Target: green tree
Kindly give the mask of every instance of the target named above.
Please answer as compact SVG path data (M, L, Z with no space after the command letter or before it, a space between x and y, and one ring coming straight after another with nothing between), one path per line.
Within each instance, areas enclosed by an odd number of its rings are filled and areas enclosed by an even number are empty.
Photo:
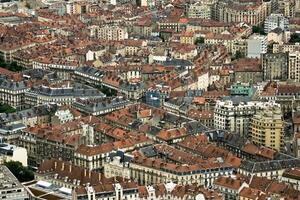
M16 112L16 109L15 109L7 104L4 104L0 103L0 113L11 113Z
M109 89L111 88L103 87L98 87L99 90L107 96L109 97L110 96L116 96L117 95L117 91L115 90Z
M31 7L29 3L27 2L26 1L25 7L29 9L31 9Z
M235 58L235 59L239 59L244 57L242 53L240 51L236 51Z
M262 28L258 26L253 26L252 28L252 32L255 33L261 34L262 35L266 35L266 34L263 29L264 28Z
M18 65L16 62L8 63L6 62L2 59L0 59L0 67L7 69L14 72L18 72L23 70L24 69L23 67Z
M195 45L202 44L204 43L204 38L202 37L200 37L195 40Z
M300 34L299 33L296 33L292 34L290 39L289 42L292 43L298 43L296 42L300 43Z
M9 169L20 182L25 182L30 181L34 179L34 173L26 167L23 166L21 162L15 161L8 161L10 162L5 162L5 166Z

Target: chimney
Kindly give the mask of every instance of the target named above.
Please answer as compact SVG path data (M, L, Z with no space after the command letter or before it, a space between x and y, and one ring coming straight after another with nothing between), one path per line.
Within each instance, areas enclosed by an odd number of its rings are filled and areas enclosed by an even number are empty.
M62 162L62 167L61 171L64 171L64 162Z
M86 169L84 169L84 176L85 178L87 174L86 173Z
M101 180L101 173L98 173L98 177L100 183Z
M54 165L54 169L58 168L57 167L57 162L55 160Z
M91 170L89 170L89 178L91 178Z
M70 163L69 167L69 171L71 174L72 170L72 165Z

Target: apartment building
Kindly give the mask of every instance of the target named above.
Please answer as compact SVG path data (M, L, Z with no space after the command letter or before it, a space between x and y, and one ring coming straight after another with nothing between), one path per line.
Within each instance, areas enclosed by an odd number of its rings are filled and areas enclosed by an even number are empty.
M101 82L104 75L104 71L102 71L98 69L90 67L78 67L74 72L74 73L72 78L77 81L91 85L97 86L101 85Z
M285 53L267 53L262 55L262 62L263 74L264 80L280 80L282 81L287 80L288 76L288 55Z
M268 14L268 12L267 7L268 9L267 3L263 2L248 2L246 3L233 0L229 0L231 1L220 1L217 3L216 10L216 16L215 16L217 20L225 22L246 22L247 24L254 25L262 25L265 19Z
M249 131L249 135L253 143L259 145L265 146L279 151L282 149L283 145L283 138L284 122L282 118L282 113L281 109L279 105L272 105L274 106L259 111L252 117L250 126Z
M97 38L100 39L105 40L109 40L118 41L128 39L128 34L127 29L123 27L115 26L105 25L107 26L100 27L98 28L97 33Z
M264 24L264 29L265 33L268 33L277 28L279 28L283 31L284 31L288 30L289 26L289 22L288 18L284 17L284 15L282 14L277 14L273 13L265 19Z
M293 52L298 50L299 52L300 48L300 43L291 44L289 43L281 43L279 44L273 44L273 53L282 53Z
M155 185L140 186L135 182L131 180L127 180L121 177L107 178L100 173L82 168L63 161L53 159L44 161L38 169L36 175L37 181L26 184L26 188L30 193L33 198L39 199L45 197L53 199L66 199L89 200L164 200L168 199L185 200L187 196L192 199L222 200L223 199L221 194L213 190L207 189L202 186L188 185L179 185L172 182L155 184Z
M110 153L108 157L106 159L103 165L105 178L106 177L109 178L117 176L123 177L127 179L130 179L130 174L129 163L133 158L133 156L129 154L126 154L122 151L118 150L119 151L114 151Z
M0 58L2 59L6 62L11 62L13 59L13 55L20 50L27 49L36 46L36 43L33 42L29 40L24 40L22 41L11 41L11 43L3 43L5 44L0 47Z
M296 51L294 52L289 52L288 57L288 79L293 80L291 81L299 82L300 80L300 51Z
M22 79L22 75L20 74L15 74L11 76L13 77L0 77L0 102L6 104L7 104L17 109L19 109L24 108L25 98L25 92L29 91L29 84L23 80Z
M76 98L78 98L83 97L87 99L90 98L100 98L105 96L105 95L94 88L89 86L76 83L73 85L69 85L68 83L64 84L65 83L57 85L49 86L45 85L39 86L35 86L25 93L25 102L27 105L34 106L40 105L44 104L55 103L62 105L69 105L75 102Z
M295 157L300 158L300 133L295 133L293 139L293 152L295 156Z
M252 35L247 41L247 57L250 58L260 58L261 56L261 54L267 53L267 37L262 35Z
M27 127L33 127L37 125L45 124L46 123L50 123L50 115L54 113L57 109L57 105L40 105L42 106L37 106L32 108L19 111L18 111L14 113L1 113L0 116L1 124L4 125L15 125L22 124L26 126Z
M177 165L172 163L168 163L160 159L147 158L143 156L139 155L135 155L134 159L129 165L131 173L131 178L135 180L140 184L148 185L149 184L154 184L173 181L172 182L183 185L190 184L209 186L211 186L217 177L223 175L230 175L233 171L233 167L221 162L222 163L214 162L203 162L198 164L192 165Z
M0 165L0 185L1 183L0 192L0 197L1 199L18 200L28 200L29 198L29 196L27 192L23 186L17 179L10 171L6 166L2 165Z
M152 144L152 141L147 137L143 135L141 135L135 138L128 136L128 139L124 139L118 140L114 142L108 142L97 145L92 146L82 145L79 146L74 153L74 163L79 166L81 166L87 168L91 170L98 170L103 168L104 162L108 160L107 159L113 150L123 150L124 152L131 151L132 151L137 148L143 147L143 146Z
M214 126L215 128L229 131L239 133L240 135L247 136L249 131L250 119L255 113L257 108L258 109L259 109L258 104L257 102L241 102L236 104L232 101L228 100L229 101L217 101L214 112Z
M197 3L191 4L189 5L187 9L187 14L189 18L196 18L207 19L211 19L212 17L212 7L211 5L207 5L199 2L195 2Z
M69 80L71 79L71 75L78 66L79 65L78 62L68 61L61 58L62 59L49 59L45 57L39 57L32 62L33 68L34 69L42 69L51 71L57 73L58 77L64 80Z
M130 103L129 100L121 96L114 98L100 98L96 99L88 100L81 98L77 98L75 102L73 104L74 107L78 109L78 110L87 114L94 115L104 115L104 114L112 112L116 110L125 108Z
M295 2L297 1L283 0L278 0L278 8L279 12L283 14L286 17L291 18L295 17L295 9L296 5Z
M203 31L209 31L215 33L221 33L228 29L228 28L232 26L232 24L218 21L211 19L196 19L198 20L193 20L189 21L186 27L186 31L188 32Z
M281 178L281 182L282 181L286 183L290 183L293 184L293 188L299 191L300 189L300 168L293 168L291 169L286 169L283 173Z
M87 117L61 124L50 126L45 125L43 126L31 127L23 130L19 140L19 145L27 149L28 153L28 164L31 166L38 166L43 160L53 158L61 159L67 161L73 161L74 159L75 150L82 144L93 144L93 128L89 124L94 122L94 118Z

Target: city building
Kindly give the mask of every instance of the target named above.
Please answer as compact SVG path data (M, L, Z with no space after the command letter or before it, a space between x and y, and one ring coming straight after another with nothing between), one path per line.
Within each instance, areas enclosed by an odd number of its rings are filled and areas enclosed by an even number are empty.
M133 158L133 156L129 154L125 154L125 153L119 150L120 151L114 151L109 154L105 161L103 165L104 173L105 177L109 178L117 176L123 177L127 179L130 179L130 173L129 164Z
M135 155L133 160L129 165L131 176L131 178L135 180L140 184L145 184L143 185L162 183L171 181L175 183L184 185L191 184L201 185L208 186L212 186L213 182L218 176L223 175L229 175L233 173L233 167L221 162L219 164L218 162L214 163L204 161L198 164L190 165L177 165L173 163L169 163L164 161L160 159L147 158L143 156L139 155Z
M229 177L221 176L214 182L214 189L218 191L223 194L225 199L235 200L238 199L240 190L245 187L248 187L248 184L245 182L239 177L237 177L233 175L234 176L227 176Z
M219 1L216 6L215 13L215 18L220 21L227 22L244 22L251 25L262 25L265 19L270 12L270 10L268 13L268 7L266 2L260 2L256 1L250 2L243 2L232 0L228 1Z
M92 98L90 99L96 98L105 97L105 95L96 89L92 87L85 85L80 84L75 82L73 86L68 83L64 83L62 84L52 86L48 86L44 85L32 87L29 91L26 92L25 97L25 103L30 106L34 106L52 103L56 103L62 105L69 105L75 102L76 98L78 98L83 97L87 99Z
M115 26L110 26L106 25L108 26L99 27L96 34L98 39L105 40L115 40L119 41L121 40L128 39L128 34L126 28Z
M247 41L247 57L250 58L260 58L261 56L261 54L267 53L267 37L262 35L252 35Z
M18 161L18 162L22 163L23 166L27 167L27 150L24 148L13 145L8 144L4 143L0 143L0 164L4 164L4 162L14 161Z
M300 133L295 133L293 139L293 152L295 157L300 158Z
M22 74L14 74L10 77L0 77L0 102L6 104L7 104L17 109L21 109L25 107L25 92L29 91L30 84L22 79Z
M11 172L6 166L2 165L0 165L0 185L1 183L0 192L0 197L1 199L18 200L27 200L29 199L29 195L26 190L23 186Z
M299 192L300 186L300 168L293 168L291 169L286 169L283 173L281 179L281 181L288 183L294 184L293 185L294 189L298 190Z
M252 97L252 95L253 95L255 91L253 87L249 84L245 83L237 83L232 85L231 84L230 91L230 95L233 96L245 96Z
M240 59L235 60L232 62L234 69L233 68L234 74L234 81L237 82L244 83L255 84L263 81L263 72L261 64L261 60L257 58L242 58ZM230 76L229 78L231 79L232 77Z
M113 98L97 98L89 100L82 98L77 98L75 102L72 104L75 108L84 113L92 115L104 115L104 114L112 112L119 109L125 108L130 103L129 100L124 97L120 96Z
M291 1L279 0L278 3L278 8L279 12L283 14L284 16L288 18L292 18L295 17L295 9L296 5L295 2L297 1Z
M238 102L236 103L230 100L226 100L228 101L217 101L214 111L214 127L217 129L228 130L226 131L234 132L246 137L248 136L250 124L251 117L255 114L257 110L261 109L265 106L264 103L260 102Z
M289 52L288 57L288 79L292 81L299 82L300 80L300 70L299 72L300 66L300 51L296 51L294 52Z
M76 80L83 83L92 85L97 86L101 85L102 77L104 76L104 72L98 69L90 67L79 67L74 71L73 78Z
M264 77L264 80L268 81L269 80L273 81L274 80L278 80L283 81L287 80L288 76L288 55L285 53L267 53L262 55L262 65Z
M255 144L264 146L280 151L283 147L283 139L284 122L282 118L282 113L281 109L279 105L273 105L273 106L263 110L259 111L252 117L251 122L249 129L249 136L253 142Z
M212 6L210 5L204 4L200 2L195 2L197 3L191 4L189 5L187 9L187 14L189 18L196 18L207 19L211 19L212 17Z
M277 28L279 28L283 31L287 31L289 27L289 23L288 18L284 17L284 15L282 14L275 14L273 13L265 19L264 24L264 32L267 33L268 33Z

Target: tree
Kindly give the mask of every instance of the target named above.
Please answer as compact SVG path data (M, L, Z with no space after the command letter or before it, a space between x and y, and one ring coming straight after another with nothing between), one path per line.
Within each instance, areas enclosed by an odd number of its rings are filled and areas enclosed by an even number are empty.
M117 95L117 91L115 90L109 89L111 88L103 87L98 87L99 90L107 96L116 96Z
M15 109L7 104L4 104L0 103L0 113L11 113L16 112L16 109Z
M18 65L16 62L8 63L4 61L4 60L0 58L0 67L7 69L14 72L22 71L23 69L23 67Z
M34 173L26 167L23 166L21 162L15 161L4 162L5 165L14 175L20 182L26 182L30 181L34 179Z
M255 33L261 34L262 35L266 35L266 34L263 29L264 28L262 28L258 26L253 26L252 28L252 32Z
M25 6L26 8L31 9L31 5L26 1Z
M240 51L236 51L235 58L235 59L239 59L244 57L242 53Z
M204 38L202 37L200 37L196 39L195 42L196 45L201 44L205 43L204 42Z
M300 43L300 34L298 33L294 33L291 35L291 39L288 41L291 43Z

